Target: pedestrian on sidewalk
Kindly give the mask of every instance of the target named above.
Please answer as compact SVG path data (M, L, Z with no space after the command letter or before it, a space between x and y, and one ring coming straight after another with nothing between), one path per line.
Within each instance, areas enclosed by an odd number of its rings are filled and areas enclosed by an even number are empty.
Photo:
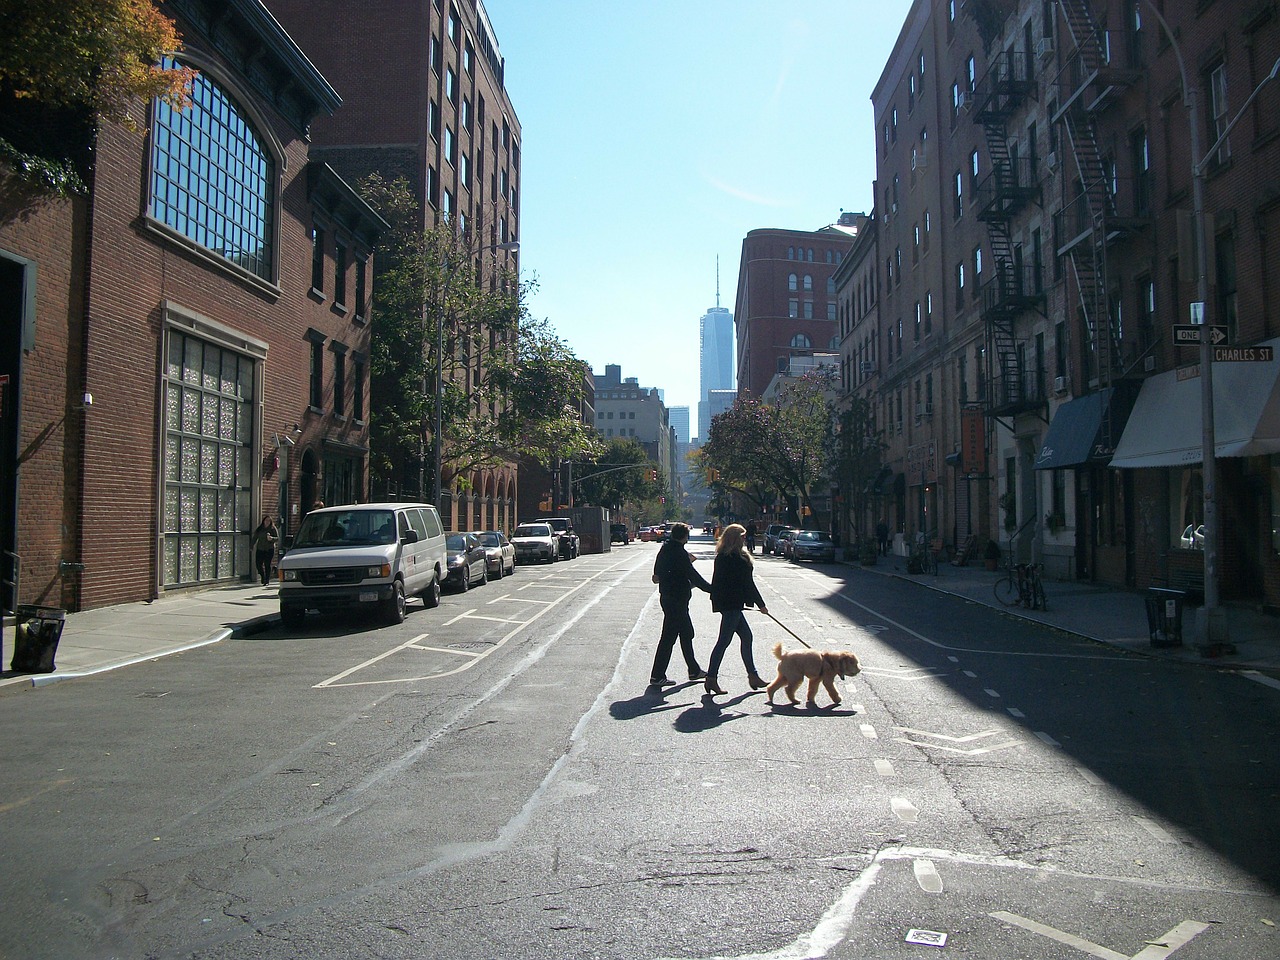
M268 515L264 515L261 522L255 530L252 537L252 543L255 559L255 568L261 580L262 586L267 586L270 581L276 546L279 537L278 530L273 519Z
M709 593L711 586L694 568L692 556L685 549L691 532L686 524L677 522L673 524L668 537L659 550L654 566L652 580L659 585L660 601L664 614L663 625L651 672L650 686L663 686L675 683L665 675L677 635L680 642L690 681L702 680L706 675L697 663L692 642L695 633L689 612L689 606L693 585Z
M878 553L882 556L887 556L889 552L889 529L886 522L883 518L876 524L875 531L878 547Z
M711 589L712 610L722 614L717 641L712 653L705 680L705 691L709 694L725 694L718 684L718 670L726 651L735 633L740 639L741 655L751 689L764 688L767 684L758 674L754 664L752 648L753 636L744 614L745 606L754 606L767 615L767 607L753 580L753 562L745 547L745 527L735 523L726 527L717 542Z

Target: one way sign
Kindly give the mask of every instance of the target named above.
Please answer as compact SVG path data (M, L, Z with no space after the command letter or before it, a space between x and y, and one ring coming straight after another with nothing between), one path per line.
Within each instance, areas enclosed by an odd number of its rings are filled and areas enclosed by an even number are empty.
M1173 341L1175 345L1199 345L1201 341L1201 331L1206 331L1211 345L1216 346L1224 344L1228 341L1228 328L1224 325L1175 324L1173 328Z

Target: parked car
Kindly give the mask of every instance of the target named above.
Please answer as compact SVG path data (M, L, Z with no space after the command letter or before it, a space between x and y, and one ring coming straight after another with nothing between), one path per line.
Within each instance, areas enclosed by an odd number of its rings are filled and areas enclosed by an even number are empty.
M541 518L539 522L549 523L558 535L559 539L560 559L574 559L580 554L579 538L573 527L572 522L569 518L559 517L555 518Z
M767 554L771 554L776 552L777 542L777 534L782 531L788 529L785 524L771 524L766 529L763 541L763 552Z
M614 523L610 525L610 537L611 543L621 543L625 545L631 543L632 538L629 529L625 523Z
M486 553L488 575L493 579L500 579L506 575L513 574L515 567L515 547L501 531L474 531Z
M639 539L643 542L651 542L660 539L662 532L661 527L648 526L640 527L639 534Z
M1181 537L1180 544L1183 549L1204 549L1204 527L1202 523L1199 525L1188 525L1185 529Z
M447 535L448 568L445 585L464 593L473 585L482 585L487 582L487 554L478 537L473 533L456 533Z
M825 531L811 530L797 531L791 543L791 560L798 562L804 560L828 562L835 562L835 546L831 535Z
M791 554L792 545L794 538L800 531L793 528L784 528L775 535L775 539L774 554L784 558L789 558Z
M447 565L445 538L436 508L426 504L402 503L378 503L320 508L305 516L290 547L278 560L280 616L285 627L300 627L308 610L331 613L368 605L390 623L404 622L406 597L420 594L428 608L437 606Z
M556 562L560 553L558 538L553 528L545 520L517 525L511 539L516 551L516 559L518 563L524 563L537 561Z

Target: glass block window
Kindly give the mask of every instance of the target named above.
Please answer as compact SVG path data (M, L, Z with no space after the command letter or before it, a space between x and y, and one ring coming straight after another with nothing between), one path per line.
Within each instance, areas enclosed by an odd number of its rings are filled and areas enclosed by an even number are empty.
M254 380L255 360L177 330L170 333L164 385L165 405L164 497L162 574L164 587L237 579L250 571L248 532L255 524L251 516Z
M159 99L154 104L149 212L155 219L215 253L265 279L273 279L273 235L275 163L255 131L233 100L203 72L194 79L191 107L180 113ZM166 57L163 64L170 66L175 61Z

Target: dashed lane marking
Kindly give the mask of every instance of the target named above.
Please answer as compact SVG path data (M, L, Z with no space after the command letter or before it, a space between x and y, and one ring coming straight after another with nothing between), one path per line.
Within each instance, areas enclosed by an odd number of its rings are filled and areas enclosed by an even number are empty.
M935 894L941 893L944 887L942 879L933 861L922 858L913 861L913 871L918 884L924 892Z
M1035 731L1034 735L1043 742L1052 747L1061 747L1060 743L1047 733L1042 731Z
M1184 921L1161 937L1146 941L1145 947L1132 957L1030 919L1004 911L998 911L988 914L993 918L1063 944L1100 960L1162 960L1209 928L1209 924L1190 920Z
M908 823L913 823L917 822L919 810L906 798L896 797L891 799L891 808L894 814L902 821Z
M1174 844L1178 842L1176 838L1153 820L1144 817L1134 816L1133 819L1142 829L1155 839L1163 843Z
M1100 786L1105 783L1099 776L1092 771L1086 768L1077 766L1075 769L1080 776L1088 783L1094 786Z
M863 736L868 739L877 739L878 735L874 727L870 724L865 724L860 724L860 729Z
M876 759L873 763L878 774L883 777L891 777L895 775L895 770L892 763L886 759Z

